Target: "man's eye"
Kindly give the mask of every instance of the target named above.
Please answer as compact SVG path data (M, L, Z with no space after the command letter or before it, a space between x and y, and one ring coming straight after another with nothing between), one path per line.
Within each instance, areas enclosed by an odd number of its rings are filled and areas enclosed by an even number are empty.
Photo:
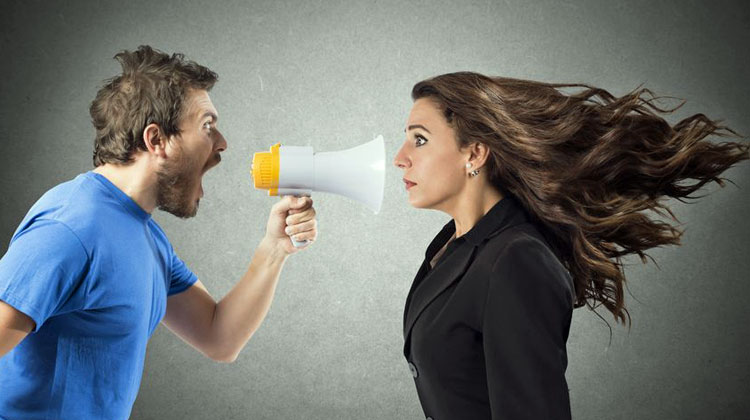
M203 126L206 129L211 129L211 122L209 121L207 122L205 122Z
M427 139L419 135L415 137L416 139L415 143L417 147L419 147L427 143Z

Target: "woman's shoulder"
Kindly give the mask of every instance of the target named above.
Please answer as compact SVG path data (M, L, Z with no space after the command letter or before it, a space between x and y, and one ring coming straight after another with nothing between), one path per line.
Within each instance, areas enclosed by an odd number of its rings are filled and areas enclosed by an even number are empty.
M534 224L530 222L526 222L509 227L488 238L486 248L498 257L512 257L513 254L521 252L526 253L531 252L537 254L541 253L545 254L548 252L555 256L550 246L541 230Z
M478 248L473 263L474 271L483 273L487 275L497 271L499 267L515 264L514 261L555 257L540 231L534 224L526 222L514 225L497 232L485 239Z
M510 228L489 239L487 244L488 258L491 262L487 267L491 273L489 278L509 285L516 283L537 287L554 284L567 294L571 292L572 284L570 275L547 242L541 230L534 223L523 223Z

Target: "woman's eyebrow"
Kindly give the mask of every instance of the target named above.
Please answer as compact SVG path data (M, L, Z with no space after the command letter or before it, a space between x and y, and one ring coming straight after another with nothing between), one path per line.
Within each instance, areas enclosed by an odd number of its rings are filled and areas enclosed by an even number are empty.
M431 132L424 126L420 124L414 124L416 125L411 125L404 131L420 128L427 132L431 134Z

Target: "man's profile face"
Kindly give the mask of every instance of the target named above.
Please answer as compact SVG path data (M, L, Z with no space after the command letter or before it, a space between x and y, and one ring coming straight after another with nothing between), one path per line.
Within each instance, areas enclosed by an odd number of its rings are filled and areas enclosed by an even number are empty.
M157 172L157 207L178 217L188 218L196 215L200 198L203 196L202 177L208 170L219 163L221 159L220 153L226 149L227 145L226 141L216 127L218 116L217 112L205 90L190 90L185 98L183 115L179 124L180 133L170 137L167 147L168 159Z

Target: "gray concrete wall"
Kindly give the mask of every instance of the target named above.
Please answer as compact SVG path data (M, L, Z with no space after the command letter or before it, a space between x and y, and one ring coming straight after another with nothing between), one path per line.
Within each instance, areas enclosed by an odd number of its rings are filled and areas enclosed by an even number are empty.
M200 2L126 1L57 2L3 1L0 16L0 251L4 252L12 233L30 206L45 190L91 168L93 133L87 110L101 81L120 71L113 54L145 44L184 54L218 72L221 79L212 93L229 146L222 164L204 178L205 194L198 217L184 222L161 212L155 215L177 250L217 298L223 296L240 277L262 235L268 210L275 200L250 187L249 168L252 154L280 141L290 145L312 145L318 151L340 150L384 134L389 163L402 141L412 85L423 78L450 71L464 70L548 81L589 82L621 95L642 83L659 93L689 99L674 118L701 111L747 134L750 104L748 35L750 12L746 2L670 1L391 1L311 1ZM448 218L443 214L409 208L398 170L389 166L383 210L377 217L352 200L324 194L315 196L321 237L314 247L288 260L269 317L234 365L212 363L160 326L150 344L141 388L132 419L416 419L422 417L412 380L401 354L403 302L427 244ZM576 310L568 346L570 365L567 373L574 419L750 419L749 312L750 163L726 173L737 185L706 190L711 194L693 205L673 205L687 230L682 247L660 249L652 253L661 266L633 264L627 267L633 328L614 327L611 344L607 325L587 309Z

